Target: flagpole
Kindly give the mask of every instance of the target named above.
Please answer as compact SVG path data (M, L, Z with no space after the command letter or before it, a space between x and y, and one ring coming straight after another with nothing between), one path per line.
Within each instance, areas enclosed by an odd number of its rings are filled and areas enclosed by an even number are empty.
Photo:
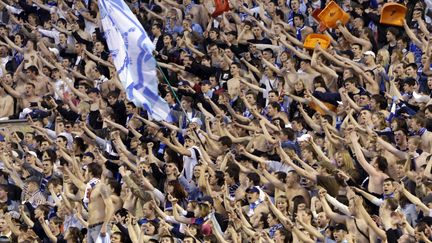
M186 119L189 122L187 123L191 123L191 121L187 115L186 111L184 109L181 105L180 99L179 98L176 92L172 86L170 82L167 78L165 74L157 62L156 61L156 65L159 70L162 74L164 80L168 85L176 100L179 104L181 109L184 114ZM195 129L193 129L194 134L196 135L201 145L204 147L204 145ZM157 59L154 56L155 60Z

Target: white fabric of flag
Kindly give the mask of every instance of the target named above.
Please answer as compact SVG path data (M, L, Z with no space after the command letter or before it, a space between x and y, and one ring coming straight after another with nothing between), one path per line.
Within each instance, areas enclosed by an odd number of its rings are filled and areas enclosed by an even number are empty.
M145 30L130 9L123 0L99 0L99 6L101 21L107 43L121 82L126 91L128 99L132 101L138 106L146 109L150 117L156 120L169 120L170 108L166 101L159 96L158 91L158 83L156 73L156 62L152 54L155 46L147 35Z

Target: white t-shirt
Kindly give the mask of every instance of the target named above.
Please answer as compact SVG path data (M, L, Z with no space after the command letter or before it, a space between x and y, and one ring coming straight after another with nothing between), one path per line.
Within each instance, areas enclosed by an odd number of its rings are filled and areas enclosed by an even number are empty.
M192 147L187 149L191 152L191 156L190 157L186 156L183 156L183 160L184 164L183 167L183 171L182 173L184 177L185 177L187 181L191 181L193 176L193 169L198 162L198 159L199 155L197 156L196 152L200 153L199 148L195 146Z

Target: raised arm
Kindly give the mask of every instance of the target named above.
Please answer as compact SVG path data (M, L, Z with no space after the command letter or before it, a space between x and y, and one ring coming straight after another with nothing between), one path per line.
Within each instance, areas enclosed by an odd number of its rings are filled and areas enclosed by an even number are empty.
M386 241L387 238L386 233L385 231L378 227L378 226L366 210L363 205L363 200L358 196L354 196L354 199L355 205L357 209L360 213L360 215L366 222L368 226L369 227L376 233L381 240Z
M125 127L117 123L112 121L107 118L104 118L104 120L108 126L110 126L116 128L125 134L128 134L129 132L129 130Z
M350 139L352 143L353 149L354 147L354 152L358 161L364 170L370 175L378 175L378 173L374 167L370 164L366 160L363 153L361 149L361 147L358 141L358 137L356 132L354 130L350 135Z
M31 228L34 226L34 223L30 218L24 211L24 205L20 205L19 207L19 211L21 216L23 220L26 224L27 225Z
M3 36L2 36L8 45L17 51L21 53L24 53L24 48L22 48L18 46L12 41L8 38L8 36L4 34Z
M13 97L17 99L20 99L21 98L21 94L10 86L4 83L3 79L1 82L0 80L0 84L5 90L5 91Z
M322 132L322 127L318 124L315 122L313 120L306 112L303 108L303 105L300 103L299 102L298 108L301 114L305 121L314 131L318 132Z
M414 44L420 48L424 49L423 48L423 42L418 39L416 34L411 30L407 23L405 19L403 19L403 25L405 32Z
M338 74L332 69L329 67L317 63L317 59L320 53L318 47L319 46L318 44L313 53L311 61L311 66L320 73L329 75L334 78L338 78Z
M86 50L84 50L87 56L98 64L100 64L107 67L114 68L115 68L115 66L109 62L102 59L85 49Z
M391 144L384 140L380 137L378 135L377 140L377 142L387 150L395 155L400 159L405 159L407 155L407 153L400 150L395 147Z
M305 60L311 60L311 57L309 55L302 51L300 51L293 46L287 42L281 39L280 38L280 42L291 51L298 57Z
M321 200L323 210L326 214L326 215L337 223L345 223L348 218L347 216L335 213L330 207L326 199L326 194L325 190L320 193L320 202Z
M262 72L260 72L260 70L251 64L244 58L243 57L239 60L242 62L246 65L248 69L254 73L260 78L262 77Z
M70 168L64 167L63 166L65 172L71 180L72 182L79 190L84 191L86 190L86 184L82 181L75 175L68 169Z
M270 173L265 169L266 167L266 161L262 158L254 155L248 152L243 148L241 148L240 151L240 153L249 158L259 163L262 169L263 176L272 184L277 188L281 190L284 190L285 188L285 184Z
M42 226L43 230L48 238L50 239L50 242L57 243L57 239L54 235L49 227L46 223L44 218L43 216L38 219L41 226Z
M372 48L372 44L368 41L361 38L359 38L351 34L349 30L344 26L340 25L338 25L338 28L341 32L347 41L351 43L356 43L360 44L363 48L362 49L366 51L367 50L371 50Z
M301 176L305 177L312 181L316 182L318 173L315 171L312 172L312 173L296 165L283 150L279 145L277 148L277 151L280 156L281 156L282 160L292 167L293 167L296 172Z
M172 205L173 211L173 215L176 221L180 223L188 224L192 224L193 222L194 221L190 218L187 218L183 216L180 215L177 208L177 199L173 198L172 196L168 196L168 198L171 202L173 206Z
M365 198L372 203L377 206L381 206L381 205L383 202L383 200L378 198L371 194L363 190L353 187L353 190L357 192L363 196Z
M428 206L423 203L419 198L412 194L404 187L403 183L402 182L398 187L399 192L403 194L407 199L421 210L422 210L425 215L429 215L431 210Z
M344 62L339 60L339 59L335 58L337 57L331 54L326 50L322 49L320 46L316 47L320 50L320 54L321 54L327 59L335 64L340 67L343 67L344 66Z
M182 146L177 146L174 144L168 139L162 136L157 137L165 144L170 148L176 152L182 155L190 157L191 156L191 152ZM176 139L175 137L174 139Z

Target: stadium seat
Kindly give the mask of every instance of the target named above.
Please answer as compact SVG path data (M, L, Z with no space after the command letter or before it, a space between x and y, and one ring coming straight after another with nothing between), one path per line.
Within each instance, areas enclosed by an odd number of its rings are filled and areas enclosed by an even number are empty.
M338 24L336 24L338 20L342 22L341 23L345 25L349 20L350 18L349 14L344 11L343 10L338 4L333 1L329 2L326 7L318 14L318 18L320 19L321 23L325 25L328 28L336 28Z
M314 49L316 45L317 44L318 44L324 49L328 48L330 45L330 39L327 35L323 34L309 34L306 38L304 42L304 48L310 49Z
M407 9L404 5L396 3L386 3L383 7L381 11L381 15L380 22L382 24L397 26L403 26L403 19L405 19Z

